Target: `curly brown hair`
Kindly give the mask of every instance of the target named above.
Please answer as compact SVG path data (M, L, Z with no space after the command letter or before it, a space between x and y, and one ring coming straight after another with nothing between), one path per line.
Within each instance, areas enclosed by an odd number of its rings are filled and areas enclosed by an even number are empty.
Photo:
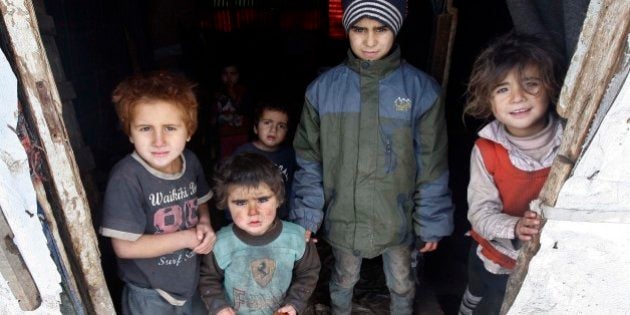
M511 32L494 41L479 55L474 63L467 90L468 99L464 109L463 113L479 119L487 119L493 116L490 102L493 90L508 74L512 69L516 69L519 74L528 66L533 66L537 68L541 76L543 88L549 97L550 101L553 106L549 106L550 111L554 109L562 83L564 72L563 59L550 42L539 36L522 34Z
M229 196L230 189L234 186L243 186L251 188L256 188L262 183L266 184L275 195L279 206L285 201L285 189L283 176L279 168L271 161L267 158L259 154L253 153L242 153L228 158L219 164L217 168L213 179L214 183L214 191L217 208L222 209L227 209L227 200Z
M125 134L130 135L130 124L133 119L133 113L136 106L140 103L159 100L171 103L178 107L184 114L184 120L189 135L193 135L197 128L197 114L198 104L194 90L195 84L182 75L177 74L165 71L157 71L143 74L137 74L129 77L120 82L112 93L112 99L123 130Z

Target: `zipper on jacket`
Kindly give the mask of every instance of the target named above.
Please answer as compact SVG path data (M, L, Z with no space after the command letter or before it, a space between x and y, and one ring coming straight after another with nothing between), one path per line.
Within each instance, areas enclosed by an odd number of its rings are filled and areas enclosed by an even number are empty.
M392 147L392 143L391 138L390 136L386 136L385 145L386 159L385 157L386 169L386 174L389 174L393 172L395 164L395 158L394 153ZM380 123L379 126L380 128Z
M393 150L392 139L391 134L385 133L382 125L380 119L380 110L377 116L377 120L378 130L381 142L385 144L385 174L389 174L393 172L395 167L395 162L396 162ZM380 108L380 103L379 106Z

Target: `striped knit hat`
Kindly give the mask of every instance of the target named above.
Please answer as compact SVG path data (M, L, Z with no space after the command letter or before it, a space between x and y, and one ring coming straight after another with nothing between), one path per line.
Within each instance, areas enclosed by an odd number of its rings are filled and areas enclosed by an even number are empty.
M342 23L347 32L360 18L369 17L377 20L387 26L396 34L399 32L407 13L407 0L342 0L343 12Z

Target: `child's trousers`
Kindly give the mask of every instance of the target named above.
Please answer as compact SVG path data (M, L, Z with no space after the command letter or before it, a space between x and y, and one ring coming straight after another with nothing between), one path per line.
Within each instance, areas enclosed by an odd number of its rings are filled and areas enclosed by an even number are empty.
M123 289L121 306L123 315L147 314L154 315L207 315L208 311L200 297L198 292L183 305L181 306L172 305L159 295L157 291L153 289L143 288L127 283L126 283Z
M476 251L478 243L473 240L469 254L468 261L468 284L461 303L459 313L460 315L479 314L488 315L499 314L502 305L509 276L508 274L495 274L491 273L485 269L483 262L477 255Z
M399 315L412 314L413 302L415 291L414 281L411 273L410 250L410 246L406 245L401 245L389 248L382 254L383 262L383 268L390 293L390 313ZM360 275L361 264L363 257L354 255L353 253L333 247L332 251L335 258L334 268L333 269L329 286L330 291L332 314L336 315L341 314L351 314L353 290L354 286L359 279Z

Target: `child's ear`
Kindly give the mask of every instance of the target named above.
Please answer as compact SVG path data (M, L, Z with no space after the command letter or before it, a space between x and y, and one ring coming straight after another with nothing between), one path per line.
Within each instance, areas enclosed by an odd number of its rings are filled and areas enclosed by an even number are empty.
M255 123L253 127L254 134L256 134L257 136L258 132L257 127Z
M131 142L133 145L134 141L133 138L130 136L129 137L130 144Z

